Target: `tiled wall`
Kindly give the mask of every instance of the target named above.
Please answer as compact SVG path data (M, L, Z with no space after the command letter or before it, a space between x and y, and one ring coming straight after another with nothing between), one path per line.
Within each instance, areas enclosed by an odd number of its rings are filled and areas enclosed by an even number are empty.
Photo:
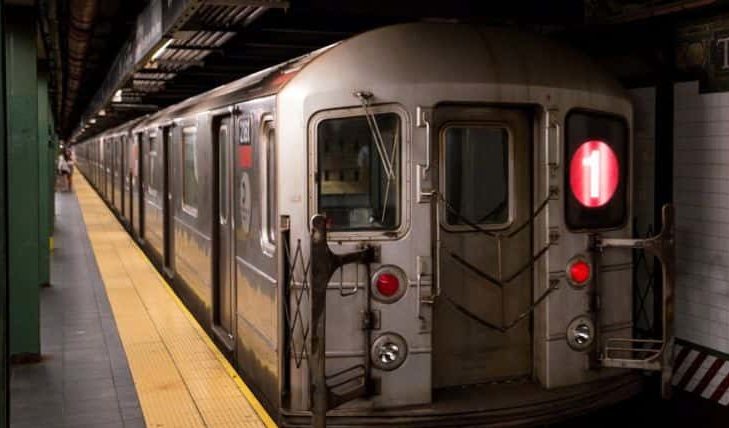
M679 338L725 353L729 353L729 93L699 94L697 82L675 84L674 157L674 196L677 212L677 240L676 333Z

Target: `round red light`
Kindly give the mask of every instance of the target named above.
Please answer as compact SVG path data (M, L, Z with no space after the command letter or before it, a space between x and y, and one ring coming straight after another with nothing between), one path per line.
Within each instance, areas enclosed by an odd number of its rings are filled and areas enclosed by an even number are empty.
M398 291L399 287L399 279L395 275L387 273L381 273L377 278L376 284L378 292L385 297L391 297L395 295Z
M590 140L581 144L575 152L570 163L570 187L575 198L584 206L590 208L600 207L608 203L614 195L619 182L619 163L615 153L609 145L602 141L596 140Z
M590 279L591 270L590 266L586 261L582 260L578 260L569 265L569 275L572 282L579 285L583 284Z

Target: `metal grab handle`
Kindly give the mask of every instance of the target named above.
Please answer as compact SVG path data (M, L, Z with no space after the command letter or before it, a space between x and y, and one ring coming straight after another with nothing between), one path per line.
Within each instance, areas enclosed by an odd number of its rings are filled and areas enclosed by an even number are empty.
M550 119L547 128L547 161L548 165L554 168L559 167L561 158L561 140L560 135L561 127L559 123Z
M422 272L417 273L416 286L416 315L418 319L422 320L426 319L421 315L421 305L424 303L432 303L421 298L422 294L421 293L422 279L426 274Z
M418 106L416 109L416 127L425 127L426 137L426 163L424 167L424 172L429 172L431 167L431 124L428 118L428 111L422 107Z
M610 348L606 345L606 354L603 360L603 366L661 371L661 394L663 398L671 398L671 380L673 372L672 352L674 339L674 301L675 279L675 212L672 204L667 204L662 207L662 228L659 234L653 237L645 239L617 239L596 237L594 244L597 249L601 250L605 248L621 248L642 249L659 259L662 271L663 311L662 318L663 324L661 346L659 352L651 353L644 359L610 358L609 354ZM628 339L613 339L613 342L618 341L624 342ZM645 349L638 348L634 351L645 351Z
M359 287L359 270L356 271L355 276L355 284L351 289L347 290L344 287L343 282L344 284L343 273L343 267L341 267L338 269L340 273L339 289L341 297L347 297L358 293Z
M434 186L430 177L432 165L431 154L432 147L431 122L429 118L430 112L429 108L418 106L416 109L416 128L425 128L425 164L418 163L416 168L417 178L417 199L419 203L424 203L429 201L437 192L433 189ZM425 183L432 190L422 191Z

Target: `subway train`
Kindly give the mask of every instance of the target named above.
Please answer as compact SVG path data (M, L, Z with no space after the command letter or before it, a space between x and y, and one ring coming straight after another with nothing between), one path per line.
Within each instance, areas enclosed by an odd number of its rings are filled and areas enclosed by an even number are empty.
M643 388L644 373L655 372L663 395L669 395L672 346L673 234L671 206L665 206L663 231L648 239L633 239L632 104L617 81L581 54L544 37L507 29L448 23L410 23L375 29L243 78L75 144L79 168L172 285L179 296L281 426L510 426L548 423L631 398ZM632 270L634 251L646 251L660 260L663 271L661 334L655 338L634 335Z

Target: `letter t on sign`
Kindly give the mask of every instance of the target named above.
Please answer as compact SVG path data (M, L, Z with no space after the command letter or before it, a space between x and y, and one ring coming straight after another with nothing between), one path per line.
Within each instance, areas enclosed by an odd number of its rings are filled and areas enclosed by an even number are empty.
M723 49L722 55L723 61L721 66L721 70L725 70L729 69L729 52L728 47L729 41L729 37L724 37L716 40L717 47L721 46L722 51Z

